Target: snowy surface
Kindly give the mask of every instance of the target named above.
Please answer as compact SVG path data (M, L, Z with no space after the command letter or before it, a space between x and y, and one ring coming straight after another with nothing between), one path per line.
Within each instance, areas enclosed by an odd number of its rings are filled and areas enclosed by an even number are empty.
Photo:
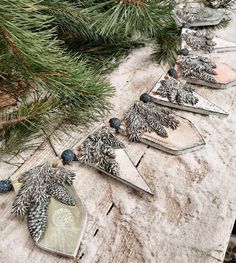
M139 193L125 185L92 169L74 164L68 167L77 174L75 185L78 194L88 211L88 224L75 262L91 263L95 262L108 263L139 263L143 262L164 263L214 263L222 262L224 257L236 213L236 146L236 87L223 90L214 90L209 88L199 87L197 92L229 113L227 118L208 116L181 111L175 111L193 122L207 143L204 149L175 157L141 144L131 144L122 136L122 140L127 143L127 151L131 159L145 179L154 193L154 197ZM142 92L151 90L163 73L163 69L152 61L150 57L152 50L148 47L134 51L124 61L108 78L116 88L116 94L112 99L114 110L106 119L115 116L122 118L124 112ZM17 263L22 262L59 263L72 262L72 260L44 252L34 245L26 228L26 222L13 217L10 213L11 206L14 196L13 192L0 196L0 233L1 237L0 246L0 262L6 262ZM12 178L32 167L47 160L51 161L55 160L55 155L49 144L44 143L42 148L34 153L22 158L17 168L2 163L0 177L4 178L13 174ZM73 147L84 135L76 131L55 146L59 154L63 149ZM218 31L217 35L236 42L236 19L226 30ZM217 54L218 58L236 68L236 52Z

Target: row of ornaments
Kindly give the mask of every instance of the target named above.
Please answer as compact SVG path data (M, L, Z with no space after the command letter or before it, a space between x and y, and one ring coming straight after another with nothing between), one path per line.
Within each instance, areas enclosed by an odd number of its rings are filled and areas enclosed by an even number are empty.
M224 49L228 50L236 48L236 44L214 38L214 36L202 32L190 30L191 26L197 26L214 25L222 21L224 10L210 10L209 8L180 5L173 10L173 16L180 25L185 24L182 30L182 50L175 67L162 77L150 93L142 94L139 101L135 101L122 120L115 117L109 120L111 128L99 126L81 142L74 149L66 150L60 155L64 165L74 162L90 166L134 188L147 194L153 195L151 188L133 164L126 152L124 144L116 138L117 131L127 137L130 141L141 142L173 155L177 155L203 148L205 142L195 126L187 119L175 114L164 106L185 110L207 115L227 116L228 113L196 93L190 84L198 84L215 88L224 88L233 84L236 79L236 72L227 66L214 62L208 57L203 57L202 53L208 53ZM12 213L27 217L28 229L36 245L48 251L75 258L85 230L87 219L87 212L77 195L73 186L74 174L63 167L59 163L53 164L45 163L28 171L13 181L7 180L0 182L0 192L5 192L12 189L12 184L17 194L12 209ZM225 82L220 73L221 69L230 73ZM186 22L191 25L186 27Z

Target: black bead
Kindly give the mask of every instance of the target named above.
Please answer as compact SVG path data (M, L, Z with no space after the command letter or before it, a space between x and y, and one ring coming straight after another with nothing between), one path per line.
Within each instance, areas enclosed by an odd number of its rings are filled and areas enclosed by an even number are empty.
M64 165L67 164L69 164L73 161L77 159L76 156L73 151L69 150L66 150L62 152L61 157L62 160Z
M183 23L182 26L182 28L188 28L186 29L190 28L190 24L188 23Z
M169 69L167 73L168 73L168 75L176 79L177 77L177 72L174 68L170 68L172 69Z
M119 118L113 117L115 118L111 118L109 121L109 124L111 128L113 128L117 130L120 128L121 122Z
M179 53L184 56L188 56L189 54L189 50L186 48L184 48L180 50Z
M2 193L7 192L12 190L13 188L12 184L10 180L6 179L7 180L1 180L0 183L0 193Z
M144 93L140 96L140 100L145 103L149 102L151 99L149 94L148 93Z

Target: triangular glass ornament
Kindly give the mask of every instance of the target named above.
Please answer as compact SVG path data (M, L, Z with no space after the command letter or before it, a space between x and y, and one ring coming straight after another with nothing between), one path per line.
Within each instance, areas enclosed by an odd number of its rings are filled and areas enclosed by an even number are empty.
M116 156L116 160L118 164L120 167L119 175L115 176L108 172L98 166L92 166L95 168L105 174L110 176L119 181L139 191L153 195L152 191L151 190L141 175L132 162L124 149L116 149L115 152Z
M144 103L139 101L136 101L126 114L124 119L118 129L110 123L111 127L116 128L117 131L127 137L131 141L144 143L155 148L174 155L178 155L200 149L205 145L205 142L193 124L188 120L180 116L174 114L168 109L161 106L158 106L154 103L149 101ZM146 98L148 94L145 94L144 99L146 102Z
M22 183L22 181L17 179L13 183L14 191L15 189L17 195L13 205L12 212L18 214L27 216L27 224L32 238L37 246L44 250L64 256L69 257L75 257L78 252L79 246L84 233L87 221L87 212L81 201L77 195L73 186L67 181L70 184L59 183L53 192L53 186L47 182L47 186L51 188L51 193L47 195L47 201L44 200L38 190L40 187L34 190L35 183L42 186L41 188L44 193L44 183L42 183L41 179L36 179L33 184L29 183L29 180ZM66 171L62 168L52 168L58 175L63 177L63 172ZM48 164L45 164L40 167L48 170ZM23 204L27 204L28 200L30 208L26 208ZM36 203L34 199L37 194L39 199ZM58 180L53 178L55 184ZM28 211L23 211L25 207ZM31 186L32 192L30 189Z
M194 53L198 53L200 54L216 52L216 53L236 51L236 43L222 39L209 32L205 31L198 31L187 28L182 28L181 36L182 36L181 48L184 49L188 49L188 50L191 54Z
M215 115L223 117L228 116L228 113L211 102L201 96L189 87L190 86L184 82L186 81L180 81L173 78L164 74L158 83L154 87L152 91L150 92L151 100L157 104L169 107L178 109L192 112L207 115Z
M109 128L99 126L98 128L86 137L82 143L78 147L77 158L80 163L93 167L98 170L105 174L110 176L119 181L139 191L153 195L151 190L145 181L142 176L136 168L125 151L124 146L113 134Z
M198 3L192 3L194 2L190 3L184 4L179 4L175 6L175 7L172 11L173 17L178 25L181 27L182 25L187 23L190 27L208 26L215 25L219 24L223 18L226 12L222 9L216 9L210 8Z
M200 85L216 89L223 89L231 87L236 85L236 70L224 63L219 62L212 59L206 56L194 55L190 55L186 56L180 56L175 67L179 78L183 78L189 83Z

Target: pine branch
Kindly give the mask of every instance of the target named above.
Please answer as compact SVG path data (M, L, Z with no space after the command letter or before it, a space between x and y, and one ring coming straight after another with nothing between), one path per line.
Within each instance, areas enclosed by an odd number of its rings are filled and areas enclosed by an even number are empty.
M104 112L108 110L110 106L107 100L113 93L113 89L105 82L104 78L100 76L93 70L88 68L87 64L80 59L71 57L61 48L61 41L56 39L56 29L52 27L53 19L49 16L42 13L42 6L38 7L38 2L33 3L29 0L20 1L12 0L0 0L0 42L1 46L0 53L0 62L1 80L6 83L17 83L20 79L24 92L18 95L18 105L10 115L2 115L0 126L1 153L7 153L12 152L16 153L29 147L31 139L45 134L39 131L50 126L56 126L61 122L71 125L83 125L99 119L103 116ZM9 88L9 93L11 90L10 85L9 86L4 85L4 89Z
M144 8L147 8L147 6L144 2L143 0L120 0L121 3L127 4L131 4L138 7L146 9Z
M90 30L90 34L83 34L84 28L75 23L76 27L79 32L74 31L70 31L71 23L70 19L56 19L59 27L64 26L64 21L67 21L67 32L71 32L71 34L63 35L59 34L60 38L64 40L68 48L77 54L87 59L91 66L97 69L112 68L117 64L112 58L112 54L116 57L118 62L131 48L143 43L143 40L150 41L154 38L158 44L158 52L156 52L156 57L158 56L158 61L165 60L165 56L173 61L176 54L173 50L177 48L176 40L172 33L176 26L170 14L169 1L164 1L156 0L152 1L144 0L122 0L118 1L110 0L106 1L96 0L84 1L74 4L74 11L84 14L83 19L84 23L87 22L87 26ZM138 34L142 38L135 44L132 38ZM171 39L165 37L166 33L170 35ZM64 16L66 16L67 11L66 9ZM173 40L175 41L173 46L172 44Z
M1 116L0 121L0 128L1 152L18 152L30 146L30 140L35 137L46 135L40 131L50 126L51 131L61 123L71 126L86 125L103 117L104 112L110 109L108 99L114 91L99 73L113 68L131 49L144 45L145 42L154 43L154 56L157 62L166 62L173 66L180 48L180 32L171 16L169 1L155 0L80 0L62 1L56 0L48 1L24 0L20 1L12 0L0 0L0 80L1 90L8 94L12 94L17 102L17 106ZM226 6L230 7L234 1L226 0L217 1L219 7ZM221 26L228 24L228 17L222 21ZM203 0L212 6L213 2L208 0ZM153 124L152 119L148 119L149 123Z
M41 1L38 7L40 12L54 17L53 24L58 27L59 33L60 38L64 39L65 37L69 37L74 34L78 35L83 38L89 39L93 39L95 37L94 33L89 26L91 23L89 15L86 12L78 3L70 3L67 1L63 1L53 0L51 1Z
M121 1L109 0L105 1L97 0L93 0L89 1L82 1L83 6L86 11L90 15L91 21L94 21L91 28L95 28L97 33L102 36L113 36L119 34L117 33L127 36L133 35L136 32L141 32L145 35L154 35L161 27L162 29L164 24L168 25L171 19L170 12L168 5L168 1L155 0L151 1L147 0L139 1Z
M164 29L156 36L154 50L153 56L158 63L162 62L168 64L172 66L175 64L181 44L181 31L173 22L173 24L169 29L168 27Z
M85 59L90 66L103 73L108 72L115 68L119 63L121 59L128 55L131 50L140 47L144 46L144 41L140 39L136 40L128 39L125 38L121 40L117 37L114 37L113 39L101 37L99 40L89 41L81 41L80 37L76 37L65 42L66 46L70 52L73 52L76 56L80 56L81 58Z
M3 37L7 44L8 44L12 51L15 55L21 64L22 65L23 65L26 70L30 72L30 69L26 62L24 60L19 51L9 36L9 35L6 30L3 29L5 28L0 27L0 33Z

